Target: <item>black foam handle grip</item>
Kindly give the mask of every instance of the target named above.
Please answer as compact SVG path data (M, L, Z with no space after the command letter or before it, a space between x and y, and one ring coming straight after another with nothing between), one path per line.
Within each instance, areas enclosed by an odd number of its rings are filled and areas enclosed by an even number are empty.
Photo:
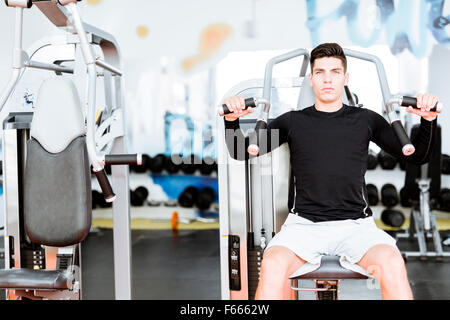
M255 127L254 135L250 136L250 143L248 148L248 152L252 155L256 156L259 152L260 148L260 143L262 139L261 136L263 134L262 130L267 130L268 126L266 122L262 120L258 120Z
M410 106L416 109L418 109L417 104L417 98L405 96L403 96L401 106L405 107L409 107ZM430 111L434 112L438 111L438 107L439 103L437 103L434 108L430 109Z
M402 125L400 120L399 120L392 122L392 124L391 125L396 135L397 136L402 147L402 151L405 156L409 156L413 154L415 151L415 149L410 140L403 126Z
M100 186L106 202L113 202L115 198L115 195L113 191L104 169L101 170L96 172L94 172Z
M143 158L141 157L143 156L136 154L112 154L110 155L105 155L105 164L108 165L139 165L143 162L138 160Z
M254 108L256 107L256 102L254 98L247 98L249 99L245 99L245 106L244 110L248 109L249 107ZM222 105L223 111L221 114L221 115L225 115L233 113L233 112L229 110L226 104L224 104Z

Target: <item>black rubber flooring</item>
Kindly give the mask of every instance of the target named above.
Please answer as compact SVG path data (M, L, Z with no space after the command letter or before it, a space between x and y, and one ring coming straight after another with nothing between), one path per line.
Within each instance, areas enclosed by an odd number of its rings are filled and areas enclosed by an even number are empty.
M197 230L193 231L181 230L175 237L171 230L132 230L132 239L133 299L170 300L216 300L221 298L220 281L220 261L219 230ZM89 300L103 300L114 299L113 249L112 230L108 229L101 229L97 232L91 232L82 246L83 298ZM415 299L424 300L450 300L450 258L445 258L443 262L437 262L431 258L426 261L421 261L416 258L409 258L406 263L409 278ZM417 250L415 242L409 242L405 239L400 239L398 245L401 250ZM450 251L450 247L444 247L444 251ZM443 237L450 232L441 232Z
M132 267L133 299L172 300L215 300L220 299L220 267L219 230L208 230L194 231L180 230L176 236L169 230L132 230ZM113 234L111 229L101 229L97 232L91 233L82 245L83 298L88 300L93 299L114 299L113 248Z

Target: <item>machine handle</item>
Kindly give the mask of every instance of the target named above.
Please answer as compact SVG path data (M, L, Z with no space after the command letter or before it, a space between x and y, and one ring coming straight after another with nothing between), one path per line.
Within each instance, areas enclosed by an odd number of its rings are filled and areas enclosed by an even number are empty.
M142 154L111 154L109 155L105 155L105 165L142 165Z
M404 107L408 107L410 106L416 109L418 109L417 106L417 98L405 96L403 96L402 98L401 96L401 101L400 106ZM439 112L442 110L443 106L444 105L440 102L439 102L435 105L436 106L429 111L435 112Z
M110 203L114 201L116 197L116 196L113 191L104 169L102 169L102 170L94 172L101 188L103 194L106 202Z
M250 155L256 156L258 155L260 150L259 146L262 139L262 135L264 131L266 131L268 126L266 121L262 120L258 120L256 124L255 130L254 134L250 136L250 144L247 150Z
M409 156L413 154L415 152L415 148L412 144L400 120L396 120L391 123L391 125L400 142L402 146L402 152L405 156Z
M255 108L258 104L257 99L253 98L247 98L249 99L245 99L245 106L244 110L246 110L251 107L251 108ZM226 105L224 103L219 111L219 116L222 116L227 115L232 113L234 112L230 111Z

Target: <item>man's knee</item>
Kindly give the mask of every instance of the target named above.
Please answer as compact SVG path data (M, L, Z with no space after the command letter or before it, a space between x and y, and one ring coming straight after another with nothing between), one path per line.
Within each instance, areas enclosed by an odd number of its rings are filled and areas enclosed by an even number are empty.
M291 264L293 263L293 259L295 255L289 249L282 247L275 246L268 249L264 254L261 266L261 273L267 275L274 277L285 277Z
M389 246L380 246L376 255L376 257L370 265L368 266L367 271L379 279L382 278L398 278L402 276L406 276L406 269L405 264L400 252L396 248Z

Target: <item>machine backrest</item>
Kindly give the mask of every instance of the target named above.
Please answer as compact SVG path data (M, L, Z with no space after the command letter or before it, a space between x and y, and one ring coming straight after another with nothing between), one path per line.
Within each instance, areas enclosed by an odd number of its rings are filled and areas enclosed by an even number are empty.
M32 243L58 247L73 245L82 241L86 238L91 226L91 213L92 209L90 164L86 146L85 126L81 103L75 85L70 81L60 78L45 80L39 90L31 128L31 137L27 144L27 153L24 180L24 223L25 231Z

